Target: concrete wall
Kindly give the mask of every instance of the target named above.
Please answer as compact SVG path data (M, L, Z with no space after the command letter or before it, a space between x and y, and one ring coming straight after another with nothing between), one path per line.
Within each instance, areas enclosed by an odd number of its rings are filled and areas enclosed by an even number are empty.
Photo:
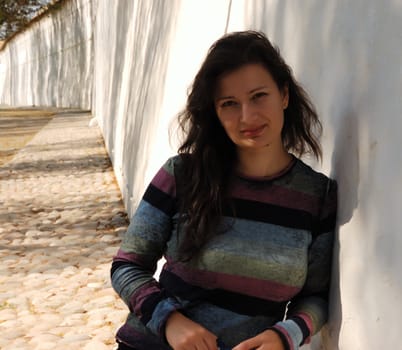
M323 120L325 132L323 137L324 155L323 170L337 179L339 184L339 225L335 255L330 324L324 333L324 348L349 350L394 349L401 348L399 319L402 311L402 275L400 271L402 240L401 230L402 224L402 154L401 150L402 110L402 1L353 0L316 0L294 1L290 0L246 1L233 1L229 30L249 28L263 30L277 43L298 77L310 93Z
M92 75L92 0L70 0L64 2L62 9L44 15L39 21L35 21L27 30L16 35L5 47L0 53L0 103L15 106L43 106L76 107L86 109L91 109Z
M42 19L46 24L35 24L29 33L17 36L0 55L0 90L1 102L12 104L33 104L90 105L101 127L129 213L133 212L149 180L166 158L175 152L177 141L168 139L168 127L185 102L186 92L210 44L227 30L257 29L265 31L278 46L300 80L312 96L323 122L324 162L315 166L337 179L339 184L339 217L335 251L330 324L306 349L350 350L398 349L399 318L402 312L402 275L399 270L401 264L402 228L402 153L400 149L402 97L402 2L398 0L325 0L203 0L142 0L110 0L75 1L71 0L63 10L78 8L71 23L76 45L64 45L66 26L61 18ZM45 65L37 63L39 52L55 52L44 56ZM90 58L93 51L94 82L91 90L91 69ZM91 29L92 18L94 38L92 52ZM41 38L39 48L37 40L29 40L30 36Z
M94 40L94 89L93 112L97 118L105 136L105 142L112 160L128 211L131 214L137 205L148 182L167 157L175 152L175 141L172 146L168 140L168 129L171 120L185 104L186 91L211 42L223 34L230 2L209 0L199 1L162 0L144 1L121 0L113 2L105 0L98 0L95 13L96 21Z

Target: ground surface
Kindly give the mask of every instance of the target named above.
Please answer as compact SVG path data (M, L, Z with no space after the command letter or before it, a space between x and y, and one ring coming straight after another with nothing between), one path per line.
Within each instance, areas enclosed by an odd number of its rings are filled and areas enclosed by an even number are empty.
M114 349L114 333L127 315L126 307L111 289L109 274L111 260L119 245L122 234L127 226L127 220L120 194L98 127L89 127L90 114L77 111L4 110L0 111L0 349L72 349L97 350Z

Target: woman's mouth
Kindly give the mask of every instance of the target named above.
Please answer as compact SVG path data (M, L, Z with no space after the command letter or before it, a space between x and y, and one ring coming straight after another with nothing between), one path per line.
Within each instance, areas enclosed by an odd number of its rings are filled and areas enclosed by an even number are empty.
M254 127L247 129L245 129L241 130L241 133L246 137L250 138L254 138L259 136L262 134L266 127L265 123L264 125L258 127Z

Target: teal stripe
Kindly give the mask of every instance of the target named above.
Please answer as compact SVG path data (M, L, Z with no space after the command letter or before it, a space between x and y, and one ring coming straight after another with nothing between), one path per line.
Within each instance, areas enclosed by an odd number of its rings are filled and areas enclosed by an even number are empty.
M273 254L266 252L259 254L248 254L244 252L249 252L249 247L244 247L235 254L231 251L211 250L202 255L202 259L197 265L210 272L224 273L237 276L244 276L273 282L285 285L298 287L303 284L306 277L306 271L307 261L303 253L295 251L291 254L283 254L279 253ZM250 242L250 251L256 248Z
M239 240L241 245L251 241L257 243L260 245L265 245L270 249L275 249L284 247L295 248L304 248L311 243L311 233L307 230L290 228L272 224L237 218L236 219L230 218L225 218L223 223L224 227L227 227L231 230L223 235L230 235L230 240Z

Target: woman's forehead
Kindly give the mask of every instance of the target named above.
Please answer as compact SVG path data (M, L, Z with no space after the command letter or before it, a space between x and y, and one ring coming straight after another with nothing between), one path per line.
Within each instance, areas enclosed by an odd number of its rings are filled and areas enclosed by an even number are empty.
M247 64L235 70L222 75L217 81L216 86L216 97L221 98L227 95L229 96L233 94L242 93L251 93L262 88L269 88L276 85L276 84L269 71L261 64Z

